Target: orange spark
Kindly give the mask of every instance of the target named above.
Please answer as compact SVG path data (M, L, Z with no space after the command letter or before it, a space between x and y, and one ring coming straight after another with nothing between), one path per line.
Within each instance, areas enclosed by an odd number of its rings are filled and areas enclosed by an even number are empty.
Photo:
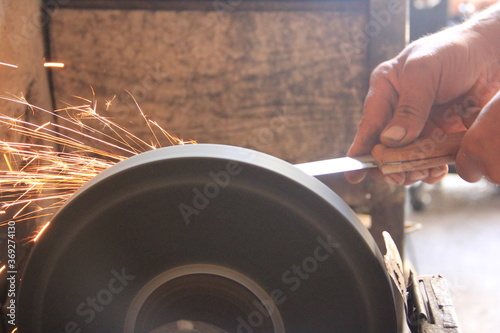
M45 62L44 65L44 67L49 68L64 68L65 64L60 62Z
M4 158L5 161L9 170L9 171L13 171L13 170L8 157L6 154L3 154Z
M49 225L50 223L50 221L46 223L40 230L37 234L35 238L33 240L35 243L39 238Z
M2 62L0 62L0 65L14 68L18 68L18 66L16 65L11 64Z
M35 106L22 99L0 97L5 100L25 105L34 112L46 113L56 117L55 121L39 125L11 117L0 115L0 123L24 138L22 142L9 142L0 140L0 154L3 154L8 166L8 170L0 170L0 189L2 196L0 207L0 213L5 213L5 209L16 209L12 221L19 222L39 218L50 219L72 194L88 181L104 170L127 158L149 150L168 145L195 143L194 141L185 141L170 134L157 123L149 119L138 106L138 111L150 132L150 138L139 137L126 128L110 120L98 112L95 95L92 89L92 99L78 98L84 101L82 105L66 107L53 112ZM48 225L48 222L32 239L36 241ZM114 98L106 103L106 112L111 106ZM6 225L6 221L0 221L0 225Z
M116 94L111 100L107 100L105 101L106 111L108 111L111 106L113 102L116 98Z
M40 130L41 129L42 129L47 126L51 124L51 122L46 122L46 123L42 125L35 129L35 132Z

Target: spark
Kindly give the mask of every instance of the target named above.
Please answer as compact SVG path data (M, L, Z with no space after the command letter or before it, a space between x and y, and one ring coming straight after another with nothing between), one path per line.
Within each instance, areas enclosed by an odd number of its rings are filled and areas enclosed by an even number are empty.
M7 265L2 265L4 266L0 267L0 273L5 270L6 266Z
M116 94L111 100L107 100L105 101L106 111L108 111L111 106L113 102L116 98Z
M4 158L5 161L9 170L9 171L13 171L12 167L10 163L9 158L6 154L3 154Z
M64 68L65 66L65 64L60 62L45 62L44 65L44 67L49 68Z
M16 65L11 64L2 62L0 62L0 65L14 68L18 68L18 66Z
M39 127L34 130L37 131L38 131L51 124L51 122L46 122L46 123Z
M39 239L42 234L46 229L49 226L50 222L51 221L47 222L36 234L36 236L33 240L33 242L35 242Z
M0 114L0 126L5 126L24 139L20 142L0 140L0 152L3 156L7 166L6 170L0 170L0 214L10 213L11 219L17 223L29 220L42 218L49 221L30 239L36 241L49 224L52 217L66 201L84 184L106 169L123 160L146 151L169 145L197 143L192 140L185 141L170 134L156 122L148 118L133 97L142 119L149 131L150 138L144 138L139 136L100 113L92 87L92 99L78 97L83 103L76 106L68 105L61 109L50 111L31 104L22 98L0 97L4 100L24 105L34 112L47 114L56 119L40 125ZM105 113L111 108L114 99L105 102ZM0 226L9 223L0 220Z

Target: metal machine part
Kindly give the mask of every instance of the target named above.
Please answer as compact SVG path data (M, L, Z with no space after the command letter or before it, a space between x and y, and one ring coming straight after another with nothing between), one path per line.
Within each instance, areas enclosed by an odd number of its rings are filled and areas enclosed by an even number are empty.
M190 321L212 327L214 332L359 332L388 333L397 331L397 319L394 293L380 253L371 235L345 203L325 185L292 165L274 157L246 149L228 146L199 144L164 148L144 153L126 160L101 173L72 196L37 242L23 270L18 297L18 326L20 332L40 333L45 332L158 332L181 321Z
M456 314L449 289L445 279L441 275L431 276L421 276L417 277L413 274L410 274L410 284L408 288L407 319L409 327L413 333L425 333L440 332L459 333L460 331Z

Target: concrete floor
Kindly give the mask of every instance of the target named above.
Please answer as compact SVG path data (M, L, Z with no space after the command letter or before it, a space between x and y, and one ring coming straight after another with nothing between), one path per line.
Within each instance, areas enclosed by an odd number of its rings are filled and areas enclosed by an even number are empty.
M423 228L407 235L406 250L406 257L411 260L419 275L440 274L447 279L456 309L461 329L463 333L490 332L497 332L499 324L497 305L500 299L500 191L493 185L484 181L474 184L466 183L455 175L449 175L438 185L425 187L425 192L430 200L423 212L408 211L407 221L421 223Z

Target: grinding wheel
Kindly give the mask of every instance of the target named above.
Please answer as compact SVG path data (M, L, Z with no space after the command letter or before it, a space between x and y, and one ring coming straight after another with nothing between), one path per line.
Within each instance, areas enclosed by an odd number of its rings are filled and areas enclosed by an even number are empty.
M57 214L34 248L24 269L18 295L18 324L20 332L127 332L200 332L198 324L208 332L359 332L388 333L397 331L396 310L392 288L379 251L372 237L345 203L325 185L286 162L268 155L237 147L199 144L164 148L144 153L121 162L100 174L78 191Z

